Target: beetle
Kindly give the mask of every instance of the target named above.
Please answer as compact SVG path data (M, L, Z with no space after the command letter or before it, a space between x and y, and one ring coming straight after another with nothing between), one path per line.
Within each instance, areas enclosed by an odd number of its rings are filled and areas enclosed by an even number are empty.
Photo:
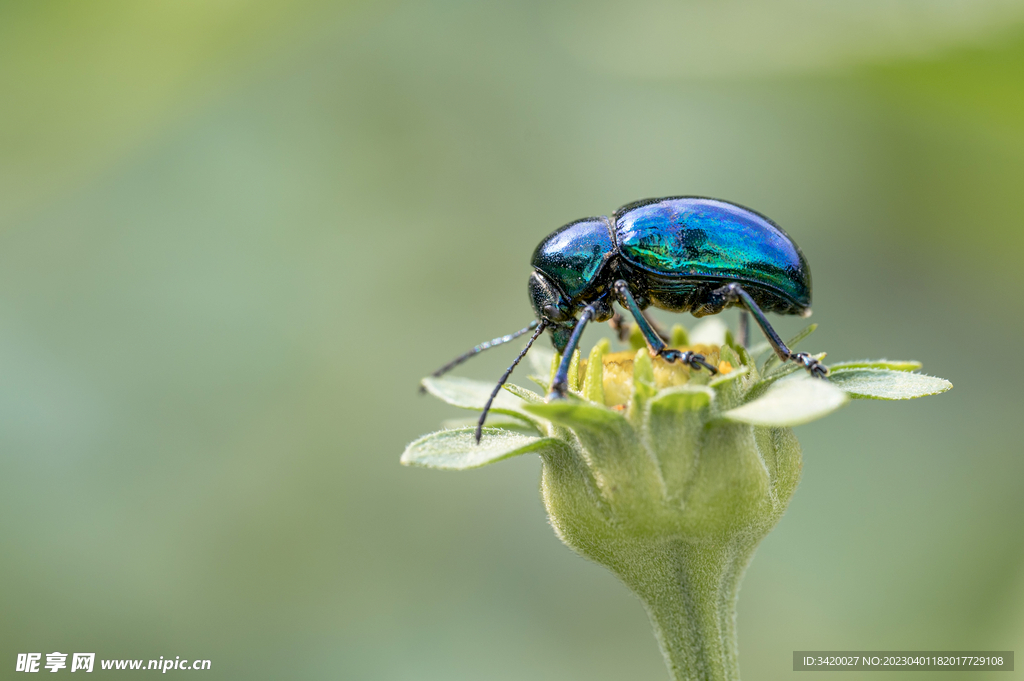
M716 314L731 306L740 306L754 318L780 360L797 362L815 377L828 376L828 369L808 353L792 353L772 327L764 312L810 316L811 278L805 256L784 230L766 216L735 203L706 197L680 196L639 200L620 207L610 216L584 218L564 225L540 242L533 254L527 291L537 320L521 330L478 345L432 374L438 377L475 354L533 331L527 346L503 374L485 406L474 435L479 443L486 415L496 395L535 340L546 329L562 358L547 395L548 400L566 398L570 362L588 322L620 321L612 306L616 302L633 317L653 356L718 373L701 354L669 348L662 335L642 311L651 306L674 312L689 312L697 317ZM740 318L745 337L746 314Z

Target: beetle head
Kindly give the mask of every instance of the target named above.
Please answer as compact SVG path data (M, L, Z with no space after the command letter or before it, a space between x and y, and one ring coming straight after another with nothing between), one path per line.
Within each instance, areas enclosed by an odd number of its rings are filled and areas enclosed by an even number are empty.
M546 321L555 347L560 352L564 349L575 324L575 307L569 299L565 297L554 283L545 274L535 270L529 277L528 288L532 307L537 318Z
M573 321L574 315L573 305L546 276L535 270L529 277L528 286L531 303L537 318L546 320L552 324L558 325Z

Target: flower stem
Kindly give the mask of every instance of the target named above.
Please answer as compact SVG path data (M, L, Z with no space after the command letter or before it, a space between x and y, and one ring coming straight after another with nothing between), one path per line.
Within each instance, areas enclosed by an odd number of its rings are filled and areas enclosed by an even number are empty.
M736 606L740 581L758 542L736 541L725 544L713 541L697 543L677 540L663 544L648 554L648 559L620 573L641 599L647 611L673 681L738 681L739 677L736 625Z

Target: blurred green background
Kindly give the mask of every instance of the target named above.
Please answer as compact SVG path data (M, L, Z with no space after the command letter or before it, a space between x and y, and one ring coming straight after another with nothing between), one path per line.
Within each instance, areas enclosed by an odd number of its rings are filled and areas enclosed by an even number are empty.
M214 667L204 679L665 679L663 664L640 604L606 572L563 549L544 520L534 456L459 475L401 468L397 458L407 442L459 413L416 393L417 379L477 342L520 328L531 318L525 288L531 250L554 227L641 197L690 193L728 198L771 215L799 242L814 270L816 335L804 347L835 359L915 358L956 385L948 395L903 404L855 403L829 419L797 429L805 454L804 479L787 515L759 551L745 581L739 611L741 666L746 679L789 679L795 649L1024 649L1024 468L1020 412L1024 223L1024 3L990 0L517 2L256 0L46 1L0 3L0 664L9 675L18 652L95 651L98 658L207 657ZM477 359L464 373L494 380L515 352L508 348ZM775 318L784 337L803 327L800 319Z

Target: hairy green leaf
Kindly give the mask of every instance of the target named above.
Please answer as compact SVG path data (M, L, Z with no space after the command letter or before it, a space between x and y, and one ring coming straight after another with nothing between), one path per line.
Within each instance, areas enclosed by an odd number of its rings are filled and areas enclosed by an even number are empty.
M561 425L576 429L615 427L621 422L625 422L625 418L619 413L606 407L594 405L577 398L570 397L545 403L524 405L525 410Z
M487 419L487 425L491 427L515 431L526 435L537 436L541 434L536 426L521 419L500 414L490 413ZM447 430L470 428L475 428L478 421L478 417L447 419L441 422L441 426Z
M467 409L482 410L494 388L493 384L455 376L425 377L421 383L429 393L451 405ZM492 405L491 411L524 419L531 423L535 423L532 417L522 410L525 401L505 391L499 391Z
M554 439L528 435L519 432L485 426L480 444L475 441L475 428L439 431L425 436L409 444L399 460L404 465L418 466L448 470L462 470L476 468L498 461L530 452L538 452L547 448L565 447L564 443Z
M843 391L823 380L800 376L792 379L776 382L759 398L723 413L722 418L731 421L763 426L775 426L779 427L800 425L820 418L837 409L847 401L847 396Z
M422 380L422 385L429 393L450 404L461 408L481 410L484 406L494 388L494 384L455 376L445 376L441 377L427 377ZM514 412L521 408L522 403L520 399L504 393L499 392L491 408L502 413Z
M504 389L520 398L526 402L537 403L543 402L543 397L532 391L514 384L506 383L503 386Z
M898 371L914 371L920 369L922 366L921 362L912 360L904 361L903 360L869 360L849 361L837 363L830 366L831 371L850 369L859 369L863 368L872 369L888 369Z
M942 393L950 389L953 385L944 379L902 370L858 368L833 370L830 376L831 383L844 391L852 397L857 398L888 400L904 400Z

